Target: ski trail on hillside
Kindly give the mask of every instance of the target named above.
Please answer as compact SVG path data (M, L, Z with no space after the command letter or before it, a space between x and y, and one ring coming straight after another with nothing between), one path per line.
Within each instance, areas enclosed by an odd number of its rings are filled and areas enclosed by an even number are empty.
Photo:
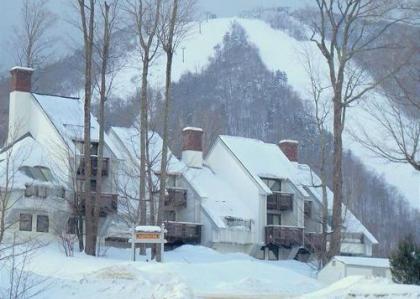
M174 56L173 73L173 80L178 81L185 72L201 72L209 64L209 58L214 55L214 47L222 42L225 34L230 30L232 22L238 22L247 32L249 41L259 49L261 57L267 68L273 71L280 70L287 73L288 82L303 99L308 100L307 89L309 85L309 79L302 62L302 50L310 51L314 57L322 66L324 59L311 41L299 41L280 30L273 29L264 21L253 19L229 18L211 19L201 24L192 22L189 35L179 46ZM420 208L420 174L416 172L408 165L389 163L382 159L374 157L371 152L353 140L349 133L345 131L343 141L345 148L352 151L370 170L382 175L389 184L395 186L410 202L415 207ZM132 96L139 84L138 67L141 63L136 59L137 55L134 51L127 54L127 66L115 79L114 83L115 89L114 94L122 98ZM359 128L361 124L372 132L378 131L374 123L366 121L368 117L362 105L357 105L349 110L346 128ZM164 81L165 57L161 54L151 68L150 82L153 87L163 86ZM368 98L373 98L377 101L385 103L385 99L379 93L371 93Z

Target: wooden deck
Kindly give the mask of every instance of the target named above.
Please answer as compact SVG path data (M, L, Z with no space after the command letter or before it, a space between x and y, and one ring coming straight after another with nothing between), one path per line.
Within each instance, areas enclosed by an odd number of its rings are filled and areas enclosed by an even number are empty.
M190 223L171 221L164 222L167 233L165 234L165 238L169 244L199 244L201 241L201 229L202 225L200 224Z
M100 217L104 217L111 213L116 213L118 210L118 196L119 195L115 194L102 193L101 195L100 210ZM82 201L82 208L84 214L85 212L85 206L83 200ZM78 196L83 199L84 194L80 192L79 191ZM96 192L92 192L92 197L96 196Z
M93 177L97 175L98 169L98 157L93 155L91 157L91 174ZM109 174L109 169L110 159L108 158L103 158L102 161L102 176L108 176ZM77 170L77 175L81 177L83 177L85 173L85 163L84 158L82 155L80 158L80 162L79 166Z
M165 209L185 208L187 205L187 190L183 189L175 188L167 188L167 192L168 194L166 198L165 199Z
M295 246L302 245L303 239L303 228L290 226L273 225L265 226L265 236L266 244L271 244L279 246L290 247Z
M306 233L305 231L305 247L307 247L309 249L318 251L321 250L322 246L322 234L320 233Z

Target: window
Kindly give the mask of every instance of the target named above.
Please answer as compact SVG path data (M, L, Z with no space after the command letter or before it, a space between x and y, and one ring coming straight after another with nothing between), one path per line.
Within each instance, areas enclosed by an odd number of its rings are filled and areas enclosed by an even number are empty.
M48 216L44 215L37 215L37 224L36 231L39 232L48 232L49 230L49 220Z
M39 170L46 179L48 181L53 182L54 180L54 178L52 174L50 169L46 167L42 166L35 166L35 168L39 169Z
M97 184L96 180L91 180L90 183L91 192L96 192Z
M164 212L164 217L166 221L176 221L176 215L175 211L171 210L167 211Z
M30 197L36 195L36 191L35 186L34 186L31 184L26 184L25 187L25 197Z
M280 192L281 190L281 180L277 179L266 178L262 178L262 180L267 186L272 191L276 192Z
M226 224L230 227L243 227L248 229L251 230L251 220L248 220L230 216L226 216L225 219Z
M169 175L167 176L167 180L166 184L168 188L175 188L176 186L176 182L177 178L176 175Z
M32 231L32 214L21 213L19 219L19 230L22 231Z
M98 155L98 142L92 142L90 148L90 154L93 155ZM75 141L76 146L79 151L81 155L84 155L84 142L82 141Z
M279 214L267 214L267 225L281 225L281 215Z
M42 166L37 166L33 167L27 166L22 166L18 168L20 169L19 170L27 176L35 180L43 182L50 181L50 182L54 182L55 180L49 168Z

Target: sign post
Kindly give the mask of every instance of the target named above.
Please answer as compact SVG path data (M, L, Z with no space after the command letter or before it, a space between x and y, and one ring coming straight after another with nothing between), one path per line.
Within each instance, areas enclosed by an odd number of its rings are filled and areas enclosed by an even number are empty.
M161 248L162 258L162 262L163 260L164 245L166 241L164 237L165 232L165 228L163 222L160 227L158 226L141 226L133 227L132 232L131 240L132 256L132 261L136 261L136 244L160 244Z

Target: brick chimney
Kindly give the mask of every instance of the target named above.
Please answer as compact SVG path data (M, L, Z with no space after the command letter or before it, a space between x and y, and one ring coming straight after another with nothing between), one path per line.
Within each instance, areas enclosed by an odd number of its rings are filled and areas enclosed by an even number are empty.
M182 133L183 137L182 160L188 167L201 168L203 163L203 150L202 139L203 131L201 128L189 127L184 128Z
M298 145L299 145L298 141L294 140L281 140L278 145L282 151L291 162L298 162Z
M11 76L10 92L16 91L25 92L31 92L32 87L31 86L31 80L32 74L34 70L31 68L22 67L16 66L17 67L14 67L10 70Z

